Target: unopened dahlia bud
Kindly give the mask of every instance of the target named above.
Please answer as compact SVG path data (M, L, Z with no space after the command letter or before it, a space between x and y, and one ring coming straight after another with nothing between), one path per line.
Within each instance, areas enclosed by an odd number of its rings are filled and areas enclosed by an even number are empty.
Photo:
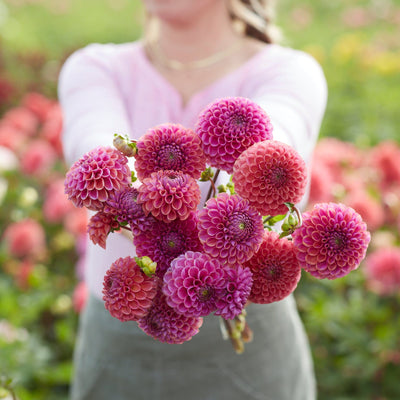
M114 135L113 144L116 149L117 149L127 157L132 157L136 155L137 153L136 143L131 141L127 136L124 137L120 135L116 134Z
M135 257L135 260L138 265L146 275L150 277L154 275L156 270L157 263L152 261L150 257L144 256L142 257Z

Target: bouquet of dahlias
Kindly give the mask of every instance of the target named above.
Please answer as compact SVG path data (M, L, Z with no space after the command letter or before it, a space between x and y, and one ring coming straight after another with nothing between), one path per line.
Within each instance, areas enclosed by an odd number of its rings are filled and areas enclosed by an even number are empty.
M273 139L271 119L258 105L245 98L235 97L220 99L205 108L200 114L194 131L177 124L166 123L150 129L136 142L115 134L113 147L99 147L87 153L71 167L65 178L65 191L76 206L96 211L88 225L88 234L93 242L105 248L107 234L120 229L131 231L137 255L116 260L105 274L103 291L105 306L112 316L122 321L136 321L143 331L159 341L175 344L190 340L200 329L203 317L213 313L221 318L224 333L230 338L236 351L243 352L243 342L251 340L251 330L245 322L245 307L248 302L265 304L282 300L295 290L303 269L318 278L334 279L343 276L358 267L365 255L370 238L366 225L354 210L342 204L328 203L317 204L312 211L302 215L296 206L306 191L306 164L292 147ZM201 193L198 181L211 182L206 202L200 205ZM231 175L231 180L217 187L216 182L220 169ZM134 157L135 172L128 167L128 157Z

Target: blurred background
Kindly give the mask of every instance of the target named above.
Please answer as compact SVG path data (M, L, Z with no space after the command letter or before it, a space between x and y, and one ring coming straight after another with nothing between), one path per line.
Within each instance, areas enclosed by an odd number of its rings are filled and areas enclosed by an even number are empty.
M364 218L372 234L372 240L367 257L359 269L336 281L319 281L304 274L295 294L312 346L319 389L319 398L325 400L365 399L384 400L400 399L400 254L399 241L400 219L400 0L278 0L277 21L282 30L285 44L312 54L322 64L329 85L329 99L314 162L310 203L325 201L340 201L355 208ZM140 0L0 0L0 353L0 398L11 398L13 393L23 400L67 400L72 354L79 313L84 305L86 290L82 283L81 263L85 253L83 237L86 223L86 212L74 208L65 198L63 191L64 166L60 141L62 117L57 100L57 80L60 67L71 52L92 42L124 42L136 39L141 32L142 14Z

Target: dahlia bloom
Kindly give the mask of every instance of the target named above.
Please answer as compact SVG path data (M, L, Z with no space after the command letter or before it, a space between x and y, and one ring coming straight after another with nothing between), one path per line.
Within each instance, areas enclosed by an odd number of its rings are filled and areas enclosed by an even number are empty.
M255 144L241 154L235 163L232 179L235 185L235 191L244 198L249 200L251 206L258 210L263 215L273 215L286 214L287 208L285 202L296 204L301 200L305 192L306 184L306 176L307 172L305 162L295 150L290 146L278 141L270 141L259 142Z
M165 295L167 303L179 313L186 316L199 317L208 315L217 309L217 302L221 295L226 285L225 275L224 270L218 260L212 258L208 255L200 252L195 252L189 251L184 254L174 259L164 276L164 281L162 289Z
M50 170L53 166L57 159L57 154L51 145L46 141L42 139L36 139L32 140L26 150L22 153L20 163L22 172L28 175L42 174L43 173Z
M153 277L148 277L140 268L132 257L118 258L111 266L106 273L103 284L103 299L105 302L105 307L110 313L114 317L122 321L136 321L147 314L157 293L157 279Z
M226 281L225 288L217 302L217 309L214 315L221 316L226 319L232 319L241 313L245 305L250 294L253 282L251 269L245 268L239 266L236 268L224 268Z
M137 202L141 204L146 215L151 214L157 219L168 223L176 219L184 220L188 218L192 211L196 209L200 201L201 194L199 186L195 179L189 175L179 171L161 170L151 174L149 178L144 179L140 187Z
M266 304L282 300L294 291L301 277L301 268L297 260L293 243L286 238L279 238L279 233L272 231L265 231L262 243L258 251L244 266L249 268L253 275L253 284L249 298L250 301L261 304Z
M204 319L200 317L188 317L178 313L167 304L165 297L160 291L155 298L151 307L146 315L138 320L138 326L148 335L161 342L171 344L181 344L189 340L198 333Z
M165 223L160 221L147 231L141 232L134 236L133 242L136 247L136 252L139 257L146 256L150 257L153 261L157 262L157 267L156 274L161 278L169 267L172 260L187 251L202 251L202 246L198 237L197 220L196 212L192 212L186 220L175 220L169 223Z
M65 192L76 207L84 207L96 211L103 210L104 204L114 192L130 185L131 179L131 173L127 163L127 158L117 150L111 147L97 147L84 155L81 159L74 163L66 175L65 182Z
M100 212L96 212L90 219L88 223L87 230L90 239L94 244L98 244L104 249L106 249L106 240L109 233L120 228L119 223L115 219L113 215Z
M52 182L51 182L46 191L43 207L43 214L46 220L47 221L53 223L62 221L65 217L74 207L72 203L68 199L64 192L64 179L58 179Z
M151 175L152 173L160 170L181 171L191 176L196 180L200 178L201 172L206 168L206 158L201 147L201 142L199 138L193 131L178 124L167 123L155 127L147 131L137 142L137 153L135 156L135 168L139 180L143 180Z
M302 268L314 276L320 279L324 278L335 279L346 275L351 271L357 268L366 255L366 251L370 241L370 234L360 215L353 209L342 204L328 203L321 203L314 206L312 210L303 214L303 224L295 230L292 236L295 245L297 258Z
M374 251L367 256L363 265L363 271L366 277L368 286L375 292L381 295L390 295L400 292L400 249L397 247L385 247Z
M115 215L117 221L123 224L129 224L129 225L134 236L143 231L150 229L155 225L155 219L150 215L146 216L141 205L137 201L139 193L137 189L132 187L125 187L118 191L117 191L111 195L104 208L105 212Z
M216 258L223 264L241 264L249 259L257 250L262 240L263 230L262 216L250 206L248 201L237 195L230 195L226 193L220 193L216 198L212 198L207 201L206 206L198 211L198 220L199 238L203 245L205 252Z
M199 115L195 130L202 142L202 146L205 153L211 166L232 173L234 163L241 153L255 143L267 140L272 139L272 132L273 128L269 117L261 107L248 99L240 97L230 97L217 100L206 107Z

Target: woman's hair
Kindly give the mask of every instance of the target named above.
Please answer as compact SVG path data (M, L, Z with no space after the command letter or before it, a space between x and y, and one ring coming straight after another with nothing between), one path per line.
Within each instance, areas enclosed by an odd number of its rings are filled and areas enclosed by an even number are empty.
M229 0L229 6L231 17L235 23L240 24L245 35L269 43L277 42L280 38L280 33L278 28L274 25L275 11L275 0Z

